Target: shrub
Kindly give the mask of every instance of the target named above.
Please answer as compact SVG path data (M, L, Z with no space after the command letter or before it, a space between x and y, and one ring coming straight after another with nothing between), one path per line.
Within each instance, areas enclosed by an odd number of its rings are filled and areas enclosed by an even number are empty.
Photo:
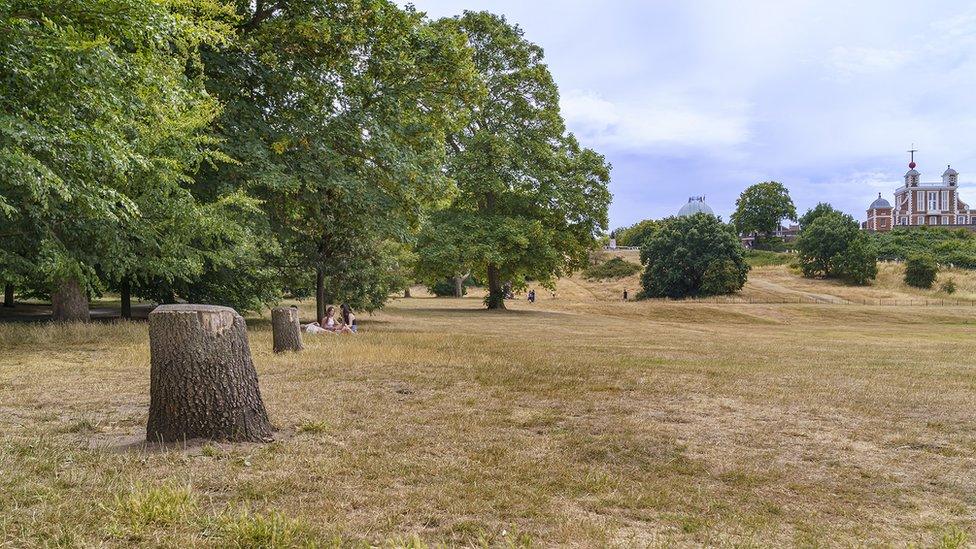
M892 231L874 234L872 238L876 242L880 259L906 261L911 255L932 255L939 264L950 264L961 268L976 269L976 234L965 229L951 229L944 227L919 226L908 228L896 228Z
M909 257L906 263L905 276L904 280L907 285L919 288L931 288L937 276L938 268L934 257L930 255L924 255L920 254Z
M941 291L947 294L952 294L956 292L957 288L955 283L953 279L948 279L941 283L940 287Z
M734 230L713 216L705 214L698 214L688 217L673 217L662 221L656 231L646 239L641 250L641 260L646 267L641 279L642 289L641 297L670 297L675 298L732 293L739 290L745 283L749 267L744 259L742 246ZM704 285L708 271L708 286Z
M588 279L595 280L619 279L636 274L641 270L640 266L619 257L615 257L602 263L588 267L583 272L583 276Z

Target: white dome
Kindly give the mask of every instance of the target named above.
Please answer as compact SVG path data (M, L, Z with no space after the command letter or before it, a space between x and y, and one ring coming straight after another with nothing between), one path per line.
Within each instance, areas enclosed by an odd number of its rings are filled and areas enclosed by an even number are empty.
M704 201L704 197L701 196L697 197L690 197L688 202L679 210L677 215L681 217L685 217L694 215L698 213L703 213L714 216L714 212Z

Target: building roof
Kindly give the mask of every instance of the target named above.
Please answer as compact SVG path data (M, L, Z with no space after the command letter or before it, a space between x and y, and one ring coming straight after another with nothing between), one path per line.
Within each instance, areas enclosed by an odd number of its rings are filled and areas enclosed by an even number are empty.
M943 177L950 176L954 176L959 175L957 171L951 168L951 166L947 166L947 170L943 173Z
M682 217L691 216L700 213L704 213L714 216L714 212L704 201L704 196L699 196L697 197L690 197L688 202L679 210L677 215Z
M921 176L920 172L913 168L912 168L904 175L909 176Z
M870 210L888 208L892 208L891 204L887 200L883 198L879 192L878 198L872 202L868 209Z

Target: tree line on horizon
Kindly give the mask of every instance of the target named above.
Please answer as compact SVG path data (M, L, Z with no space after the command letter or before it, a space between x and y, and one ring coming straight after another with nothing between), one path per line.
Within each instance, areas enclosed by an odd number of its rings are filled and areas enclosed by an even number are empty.
M327 303L343 302L370 311L413 283L471 274L488 283L487 307L504 308L504 287L535 279L547 285L585 265L588 252L607 228L610 167L602 155L581 145L566 128L559 109L559 90L544 62L543 51L503 17L480 11L437 20L387 0L115 0L64 2L55 0L0 0L0 279L9 293L51 300L58 320L86 320L89 297L118 291L126 314L132 296L166 304L179 300L227 305L243 311L260 309L286 296L315 297L320 318Z

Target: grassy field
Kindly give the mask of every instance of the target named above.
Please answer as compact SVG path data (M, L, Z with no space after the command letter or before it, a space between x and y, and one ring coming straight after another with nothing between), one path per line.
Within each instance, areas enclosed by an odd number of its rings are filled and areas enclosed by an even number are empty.
M865 296L938 296L901 287L896 266L884 266L877 285L860 289L798 279L783 264L756 268L743 295L817 294L837 297L837 304L733 304L618 301L623 287L636 291L636 278L602 284L577 278L561 281L555 298L541 290L536 305L516 300L506 313L481 312L479 298L394 300L384 312L363 319L360 336L306 338L307 350L299 355L273 356L267 319L249 318L251 345L277 441L267 445L194 444L169 449L143 445L148 404L149 360L146 324L125 323L62 327L32 324L0 324L0 546L216 546L369 545L772 546L967 546L976 532L976 344L973 307L883 307L852 304ZM976 295L976 278L957 273L961 297Z

